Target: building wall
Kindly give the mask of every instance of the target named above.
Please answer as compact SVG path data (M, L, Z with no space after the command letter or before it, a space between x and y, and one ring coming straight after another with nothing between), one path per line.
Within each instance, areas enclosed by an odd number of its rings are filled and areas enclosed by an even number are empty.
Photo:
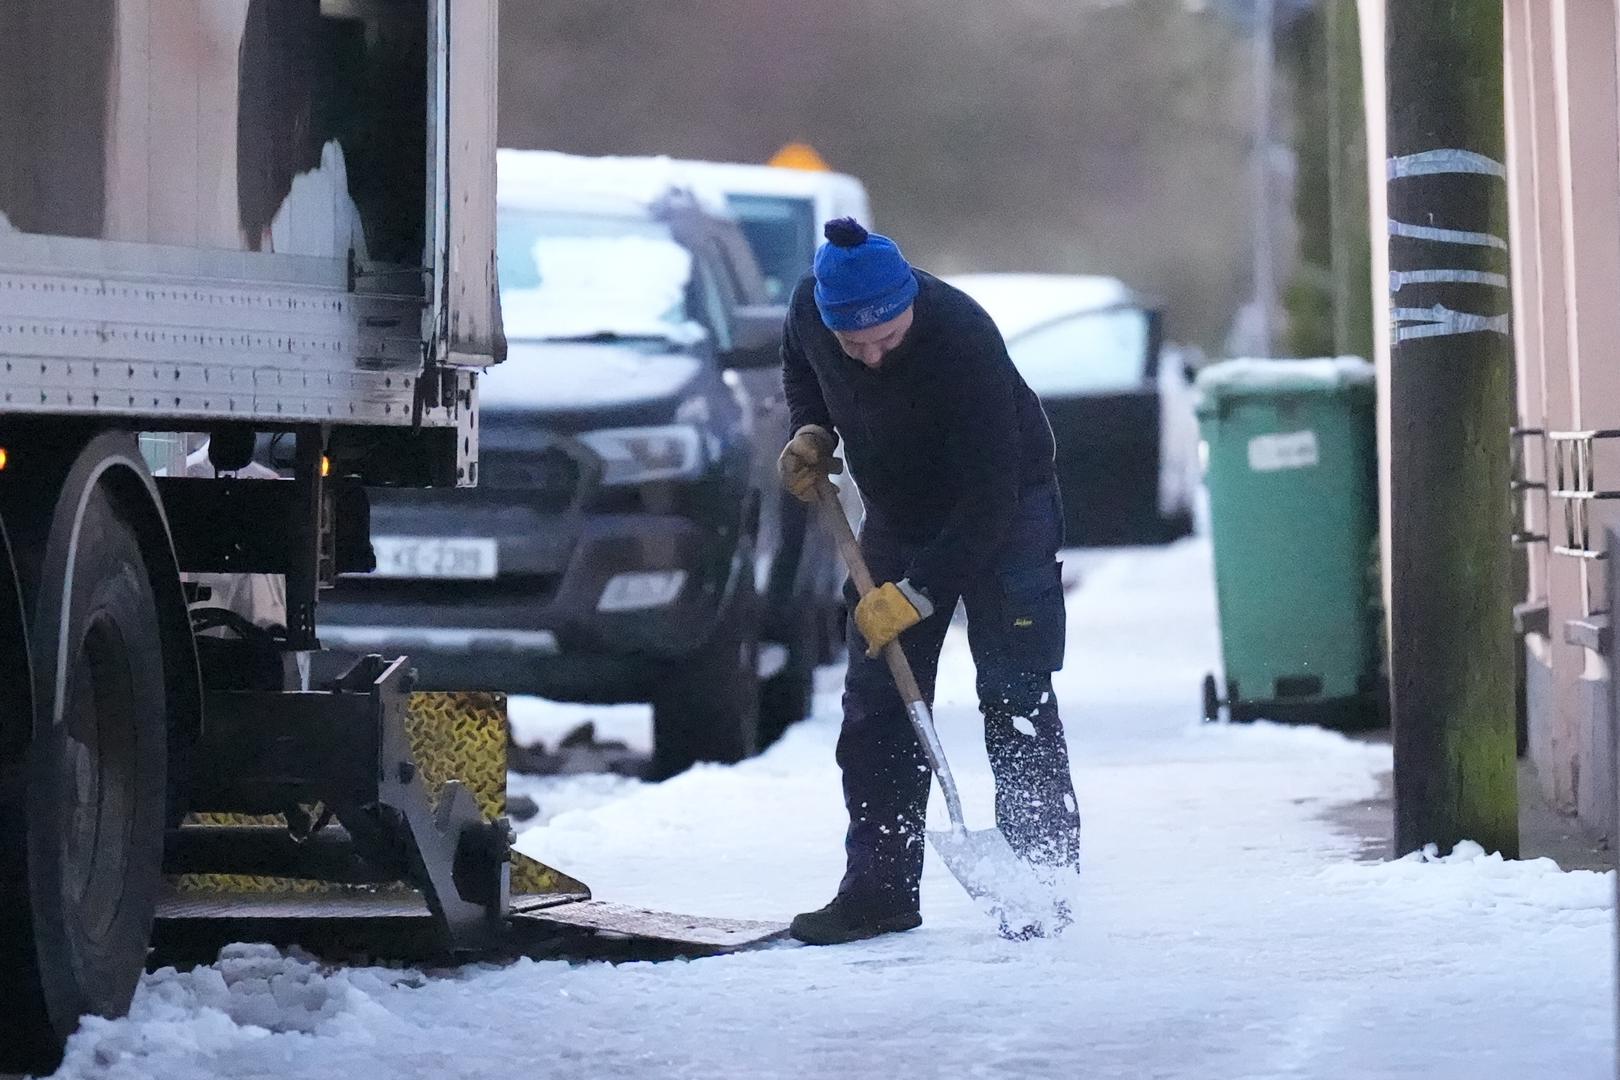
M1522 427L1555 433L1620 427L1620 76L1616 0L1509 0L1506 6L1509 160L1519 421ZM1523 530L1547 539L1529 546L1530 570L1526 610L1544 609L1546 619L1525 636L1530 691L1529 752L1546 795L1556 807L1609 834L1615 800L1614 731L1606 661L1590 644L1604 607L1604 563L1558 551L1582 546L1576 503L1557 495L1556 455L1572 453L1555 440L1522 439L1525 476L1554 490L1527 492ZM1593 442L1592 487L1620 488L1620 441ZM1587 503L1591 537L1599 536L1614 504Z

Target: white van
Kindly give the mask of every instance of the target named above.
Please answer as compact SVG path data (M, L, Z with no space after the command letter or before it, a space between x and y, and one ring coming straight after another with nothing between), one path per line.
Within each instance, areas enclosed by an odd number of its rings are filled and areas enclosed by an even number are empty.
M765 276L769 296L774 302L785 303L797 282L810 268L825 220L849 216L870 227L872 223L867 191L859 180L846 174L753 164L722 163L654 157L581 157L559 153L501 151L500 164L503 185L528 175L538 182L642 199L674 187L687 190L709 209L737 219Z
M785 302L798 280L808 271L821 238L821 224L833 218L851 216L870 228L872 223L867 190L859 180L846 174L750 164L673 161L674 170L694 187L707 187L722 195L753 248L773 299Z

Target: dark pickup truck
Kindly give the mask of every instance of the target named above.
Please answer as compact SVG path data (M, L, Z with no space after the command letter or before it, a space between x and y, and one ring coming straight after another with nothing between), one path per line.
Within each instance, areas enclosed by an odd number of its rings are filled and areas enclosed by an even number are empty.
M753 753L808 711L812 675L842 644L841 572L834 553L775 482L774 459L788 432L777 361L783 310L769 304L756 262L734 220L676 188L644 199L510 182L503 156L499 236L502 295L510 355L480 386L480 458L476 490L372 490L374 574L345 576L322 604L326 644L356 652L408 652L427 688L503 690L587 703L651 702L654 707L654 774L668 776L699 760L736 761Z

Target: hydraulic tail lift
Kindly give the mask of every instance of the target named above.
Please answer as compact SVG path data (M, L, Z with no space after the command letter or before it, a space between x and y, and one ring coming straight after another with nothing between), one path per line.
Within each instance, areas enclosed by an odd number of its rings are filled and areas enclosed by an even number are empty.
M698 952L734 949L780 935L781 924L670 915L601 902L578 880L512 850L514 837L505 815L506 723L504 696L496 694L411 693L408 663L370 656L323 689L299 693L222 690L207 695L209 729L194 750L192 813L168 835L165 890L158 907L157 954L203 954L229 941L252 940L413 959L567 950L599 935Z

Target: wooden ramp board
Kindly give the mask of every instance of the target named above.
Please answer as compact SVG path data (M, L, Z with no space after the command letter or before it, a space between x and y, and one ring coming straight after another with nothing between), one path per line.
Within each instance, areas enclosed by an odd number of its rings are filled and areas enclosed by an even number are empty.
M598 900L587 900L553 905L533 910L514 911L513 921L532 922L707 949L737 949L770 941L784 936L789 928L783 923L692 916L647 910Z

